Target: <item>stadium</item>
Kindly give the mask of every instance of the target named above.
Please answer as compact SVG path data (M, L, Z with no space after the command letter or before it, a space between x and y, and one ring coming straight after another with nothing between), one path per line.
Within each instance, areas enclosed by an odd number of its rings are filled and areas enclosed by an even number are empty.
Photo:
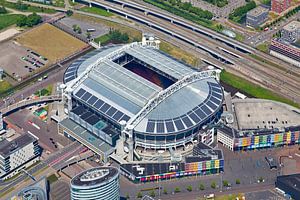
M219 120L222 113L223 90L218 81L218 73L212 70L206 71L198 71L184 63L177 60L159 51L157 42L142 41L124 45L117 45L101 48L91 52L71 64L66 71L64 77L64 100L69 121L60 122L61 129L69 131L62 133L78 140L91 140L87 142L79 141L85 144L96 145L98 149L101 141L114 148L119 140L129 151L138 147L149 149L167 149L182 146L194 140L203 128ZM83 130L79 134L73 127L77 123L91 134L83 138ZM95 144L98 139L99 143Z

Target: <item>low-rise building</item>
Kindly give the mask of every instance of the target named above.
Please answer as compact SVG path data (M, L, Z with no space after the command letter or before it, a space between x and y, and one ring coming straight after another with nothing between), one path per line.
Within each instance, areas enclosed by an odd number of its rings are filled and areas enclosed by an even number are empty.
M300 130L300 126L287 127L282 130L275 129L271 130L238 131L233 128L225 126L218 129L217 135L218 142L222 144L228 148L233 151L248 150L252 150L256 149L276 147L280 146L298 144L300 143L300 136L299 138Z
M270 54L276 57L294 65L298 67L300 67L300 49L290 44L278 39L277 39L272 40L269 50L270 48Z
M184 162L158 162L136 163L131 163L121 164L121 173L129 179L135 182L144 182L151 181L166 180L194 175L203 175L216 174L224 171L224 159L222 151L218 149L214 149L202 143L199 143L193 147L193 151L192 155L185 157Z
M300 22L298 21L293 21L283 27L281 33L281 38L286 41L290 43L293 43L300 39Z
M291 4L291 0L272 0L271 3L271 10L274 12L279 13L279 14L283 12L289 8Z
M267 21L268 17L268 12L270 11L266 8L259 6L249 11L246 16L246 25L254 28L258 27L262 24Z
M27 168L39 160L40 153L40 149L39 147L37 138L29 134L23 134L9 142L7 139L2 139L0 142L0 179L4 180L13 176L19 172L23 169Z

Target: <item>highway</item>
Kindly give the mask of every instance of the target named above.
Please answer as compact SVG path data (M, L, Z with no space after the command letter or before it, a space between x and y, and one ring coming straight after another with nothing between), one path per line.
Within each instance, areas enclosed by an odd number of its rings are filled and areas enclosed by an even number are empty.
M179 25L156 17L152 15L146 15L138 10L126 7L122 7L122 5L114 4L104 1L96 0L98 1L93 3L117 12L125 13L128 18L133 19L138 19L138 21L156 29L164 28L161 31L171 35L176 38L183 40L188 43L199 48L212 56L216 56L220 55L222 61L226 60L233 65L229 70L237 71L242 74L250 80L254 80L258 83L272 90L297 102L300 102L300 91L297 89L300 88L300 70L292 67L281 61L281 69L256 60L245 53L234 49L223 43L190 29L184 29ZM220 50L220 47L227 50L227 52ZM231 54L238 55L237 57ZM214 54L210 53L214 51Z

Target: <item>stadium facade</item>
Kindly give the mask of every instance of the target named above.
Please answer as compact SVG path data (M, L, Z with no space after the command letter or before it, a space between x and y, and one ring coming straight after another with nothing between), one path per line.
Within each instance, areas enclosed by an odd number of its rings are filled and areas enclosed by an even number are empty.
M96 146L101 144L93 144L97 139L112 147L116 146L117 140L129 148L129 155L137 147L149 149L165 149L183 146L194 139L202 128L219 120L222 113L223 90L218 81L218 73L212 70L199 72L187 65L157 50L157 43L151 42L130 43L132 44L112 46L96 50L84 56L69 66L65 73L64 80L64 100L66 104L67 119L59 123L59 128L64 135L80 140L86 140L81 142ZM73 122L90 133L84 138L77 139L83 136L74 129L66 127Z

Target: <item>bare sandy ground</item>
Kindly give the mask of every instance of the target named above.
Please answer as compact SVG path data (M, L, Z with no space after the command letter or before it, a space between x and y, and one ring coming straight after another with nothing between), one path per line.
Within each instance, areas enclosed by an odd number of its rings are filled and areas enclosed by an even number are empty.
M9 38L19 33L20 31L15 28L10 28L2 32L0 32L0 42Z

